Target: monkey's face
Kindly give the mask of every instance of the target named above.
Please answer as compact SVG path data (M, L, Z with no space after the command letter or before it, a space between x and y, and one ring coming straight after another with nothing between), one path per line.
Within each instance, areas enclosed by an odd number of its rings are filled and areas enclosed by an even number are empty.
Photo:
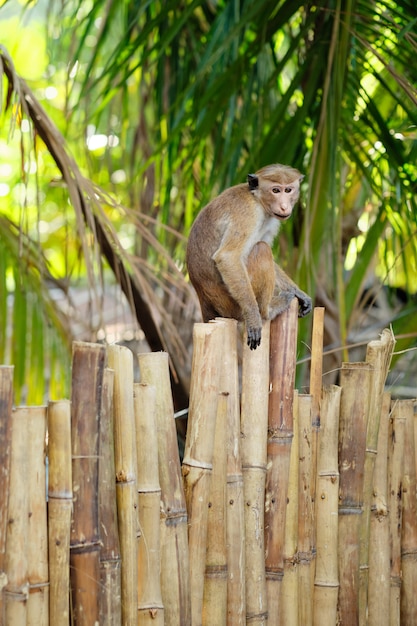
M296 180L285 184L274 182L263 183L259 190L261 193L261 200L268 213L281 221L285 221L291 216L294 206L299 198L299 193L300 181Z

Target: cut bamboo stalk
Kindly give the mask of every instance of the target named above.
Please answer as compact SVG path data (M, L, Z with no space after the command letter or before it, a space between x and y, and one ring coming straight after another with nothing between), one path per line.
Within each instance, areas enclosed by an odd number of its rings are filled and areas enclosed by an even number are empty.
M226 507L225 501L226 495L226 464L227 450L225 444L227 436L227 423L229 396L227 392L221 392L218 399L213 458L213 467L208 506L207 545L203 605L203 626L226 626L227 620L227 562L226 539L226 525L225 521Z
M299 458L298 400L298 391L294 389L293 414L293 421L294 433L291 448L287 500L285 522L285 536L283 548L283 557L284 569L281 590L280 602L278 607L279 613L273 616L273 624L299 626L299 596L298 573L298 538L299 474L298 470Z
M160 577L160 503L161 490L159 483L157 430L156 415L156 390L154 386L141 383L134 385L134 402L136 426L137 478L139 513L142 537L139 547L138 558L138 626L146 626L150 624L157 626L164 626L164 611L161 594Z
M128 348L118 345L110 345L107 349L109 367L114 370L113 409L114 413L114 437L116 489L120 551L122 560L121 567L121 588L122 622L124 626L136 626L138 617L137 613L138 603L138 580L137 563L139 532L137 485L136 474L137 467L135 421L133 393L133 354Z
M269 626L279 625L280 588L284 569L283 552L287 493L288 487L291 446L293 435L293 395L295 380L297 332L298 326L298 301L294 299L289 309L274 319L271 323L270 358L270 382L267 453L268 459L268 467L266 483L265 535L266 569L269 621Z
M101 345L74 341L73 346L72 373L71 432L72 452L73 506L70 547L72 616L75 624L90 625L99 621L99 591L100 573L99 554L100 546L98 508L98 471L101 395L105 358L105 347Z
M190 584L192 625L197 626L202 623L202 617L205 563L207 539L208 507L212 470L217 409L219 389L220 370L219 363L223 349L224 326L221 322L212 324L195 324L193 335L193 353L188 424L182 471L184 480L184 488L188 517L188 536L190 559Z
M313 505L313 514L315 511L317 476L317 468L318 440L320 428L320 409L322 397L323 354L324 323L325 307L315 307L313 314L312 338L311 355L310 380L310 394L312 398L311 415L312 422L311 429L311 471L310 494ZM311 550L313 557L316 553L316 524L313 523L312 543ZM314 575L312 581L313 588L312 591L314 594ZM314 567L310 569L314 571Z
M364 474L363 511L360 526L359 571L359 621L361 625L367 623L369 563L369 547L370 525L374 469L377 451L377 447L382 401L386 378L388 373L395 341L392 331L386 329L382 332L380 340L370 342L367 347L366 361L374 367L374 373L370 391L369 418L367 426L365 463Z
M156 388L156 407L158 442L159 479L161 494L160 528L161 532L161 589L164 608L165 626L191 626L191 611L189 569L189 555L187 535L187 515L180 463L169 374L168 355L162 352L155 353L138 354L141 382L148 383Z
M298 470L299 474L298 536L298 557L299 615L300 623L304 626L311 626L313 622L313 591L314 577L313 573L314 521L314 503L311 495L312 493L311 482L316 479L312 466L312 420L311 416L312 406L312 396L299 394L298 399L299 458Z
M101 402L99 455L99 494L100 545L100 626L119 626L121 622L121 560L117 516L117 502L115 476L114 445L113 397L114 381L114 371L106 367L103 376L103 385Z
M401 624L417 624L417 520L416 483L416 467L414 443L414 400L401 400L403 413L406 421L405 428L404 464L403 485L402 537L401 542L401 568L402 574L401 597Z
M340 578L339 597L339 611L342 624L357 624L359 616L359 547L361 518L363 511L363 487L367 426L369 411L369 401L371 385L373 377L373 365L366 363L343 363L341 373L341 394L339 436L339 462L340 486L338 543L339 547L339 574Z
M0 492L2 495L0 502L0 624L5 623L5 606L3 590L7 582L7 578L5 570L5 564L6 542L8 519L8 504L9 496L11 439L12 433L11 429L12 417L13 387L13 376L14 368L11 366L2 366L0 368L0 396L1 400L0 407L0 466L2 470L0 473Z
M254 625L262 625L267 623L268 615L265 570L265 559L264 524L267 451L268 419L269 361L270 323L265 321L262 330L262 343L255 351L251 351L246 344L243 349L242 370L241 430L241 442L242 464L244 486L246 555L246 610L247 622Z
M56 402L49 402L48 407L48 535L50 587L49 592L49 617L51 626L68 626L69 620L70 558L70 531L72 508L72 476L71 453L71 406L68 399Z
M227 476L226 493L226 539L228 576L227 581L227 626L245 626L246 622L245 583L245 543L244 510L243 480L240 445L240 406L238 372L237 341L237 322L233 320L223 320L225 324L225 331L223 365L220 383L221 391L228 394L227 412L226 449L227 455L226 472Z
M5 563L6 567L7 583L5 590L6 616L5 625L26 626L27 622L28 578L28 492L26 483L29 472L29 448L27 407L21 407L12 411L12 432L10 466L9 514L7 532Z
M46 418L47 414L46 407L31 407L28 411L27 420L28 435L30 443L28 463L30 469L27 482L29 513L28 538L28 570L29 592L27 611L27 626L47 626L49 622L49 587L47 509L46 488Z
M401 401L393 401L391 408L391 420L389 432L388 463L389 489L389 516L391 556L390 583L390 605L389 626L400 626L401 564L401 548L403 485L405 434L406 419Z
M368 626L389 626L390 600L390 549L388 503L388 472L387 468L388 454L388 431L390 416L390 409L391 399L390 394L384 392L382 402L380 423L373 483L373 498L370 525L369 570L368 601Z
M321 405L319 443L317 465L316 534L317 553L315 578L313 622L314 626L332 625L337 623L337 605L339 584L338 573L338 511L339 489L338 452L339 421L341 388L336 386L332 386L323 390L323 396Z

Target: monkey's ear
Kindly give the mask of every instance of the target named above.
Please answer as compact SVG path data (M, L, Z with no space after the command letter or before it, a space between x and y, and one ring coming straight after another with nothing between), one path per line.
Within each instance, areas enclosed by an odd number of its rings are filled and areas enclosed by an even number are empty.
M247 178L248 182L249 188L251 191L256 189L258 186L258 176L257 178L256 174L248 174Z

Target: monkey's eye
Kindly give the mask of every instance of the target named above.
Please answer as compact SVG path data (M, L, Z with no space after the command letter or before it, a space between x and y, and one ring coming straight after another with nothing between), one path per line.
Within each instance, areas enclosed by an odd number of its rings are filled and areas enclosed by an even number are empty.
M272 190L273 193L276 194L280 193L280 188L277 187L273 187Z
M291 187L286 187L285 189L285 193L291 193L293 190L293 188Z

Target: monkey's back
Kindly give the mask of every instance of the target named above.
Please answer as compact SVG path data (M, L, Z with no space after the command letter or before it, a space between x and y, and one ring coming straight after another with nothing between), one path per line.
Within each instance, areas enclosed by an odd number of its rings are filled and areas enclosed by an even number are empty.
M196 218L190 231L187 248L186 261L191 281L194 285L194 279L201 280L219 280L219 274L212 257L219 248L227 233L230 223L235 224L233 235L235 240L245 237L253 228L252 224L260 219L258 206L246 184L239 184L224 191L203 208Z

